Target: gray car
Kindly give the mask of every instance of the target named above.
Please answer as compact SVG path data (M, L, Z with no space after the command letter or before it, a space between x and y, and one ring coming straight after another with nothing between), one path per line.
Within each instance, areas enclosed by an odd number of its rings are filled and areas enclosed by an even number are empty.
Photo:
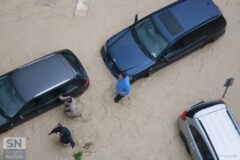
M240 160L240 129L225 103L221 100L217 101L201 102L193 106L187 110L182 113L180 117L178 122L179 132L181 137L186 145L187 151L192 157L192 159L197 160Z

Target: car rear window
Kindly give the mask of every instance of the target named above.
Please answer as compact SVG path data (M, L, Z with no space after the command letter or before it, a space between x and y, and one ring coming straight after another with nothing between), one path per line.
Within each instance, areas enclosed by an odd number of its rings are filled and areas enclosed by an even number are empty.
M83 71L84 73L82 66L78 60L74 55L70 53L65 52L62 54L63 56L68 62L71 66L72 67L72 71L73 71L75 75L78 75L82 78L84 78L84 74Z

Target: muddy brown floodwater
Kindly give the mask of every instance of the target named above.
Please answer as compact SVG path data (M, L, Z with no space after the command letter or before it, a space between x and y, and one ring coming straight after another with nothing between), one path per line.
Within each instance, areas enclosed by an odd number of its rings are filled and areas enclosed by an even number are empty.
M99 52L100 48L109 37L133 23L135 14L138 13L140 18L174 1L172 0L92 0L91 1L86 17L73 17L75 7L75 0L0 0L0 74L3 74L37 58L54 51L67 48L72 50L81 60L91 80L90 87L82 96L77 98L78 104L84 119L67 120L62 113L62 105L1 135L0 136L0 156L2 156L2 145L3 137L15 136L20 137L27 137L27 160L71 160L73 154L81 150L86 143L92 143L91 151L84 154L83 160L190 160L177 132L176 121L182 111L189 106L200 100L216 99L220 98L224 91L223 84L227 78L232 77L236 79L233 87L229 89L226 100L238 122L240 122L239 94L240 88L240 12L240 0L213 0L220 7L228 22L226 34L218 40L152 75L148 79L140 80L133 85L131 96L125 99L119 104L113 103L115 80L105 66ZM49 132L58 122L62 122L70 128L76 141L76 146L73 150L64 148L58 145L57 136L47 136Z

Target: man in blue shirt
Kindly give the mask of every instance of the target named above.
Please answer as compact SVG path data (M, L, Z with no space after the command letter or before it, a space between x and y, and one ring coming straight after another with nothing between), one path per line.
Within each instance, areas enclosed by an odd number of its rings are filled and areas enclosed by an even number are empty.
M118 82L115 87L115 89L117 93L116 97L114 99L115 103L117 103L124 97L129 95L130 93L131 88L129 76L126 76L128 75L124 72L122 72L119 76Z

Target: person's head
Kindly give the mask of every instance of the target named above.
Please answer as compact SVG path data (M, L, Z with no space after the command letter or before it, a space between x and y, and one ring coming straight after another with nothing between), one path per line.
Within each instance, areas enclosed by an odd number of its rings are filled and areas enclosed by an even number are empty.
M60 123L58 123L57 127L62 127L64 126Z
M119 78L122 79L127 77L127 74L125 72L121 72L119 75Z
M71 98L67 98L65 102L66 102L67 105L70 105L72 102L72 98L70 97Z

